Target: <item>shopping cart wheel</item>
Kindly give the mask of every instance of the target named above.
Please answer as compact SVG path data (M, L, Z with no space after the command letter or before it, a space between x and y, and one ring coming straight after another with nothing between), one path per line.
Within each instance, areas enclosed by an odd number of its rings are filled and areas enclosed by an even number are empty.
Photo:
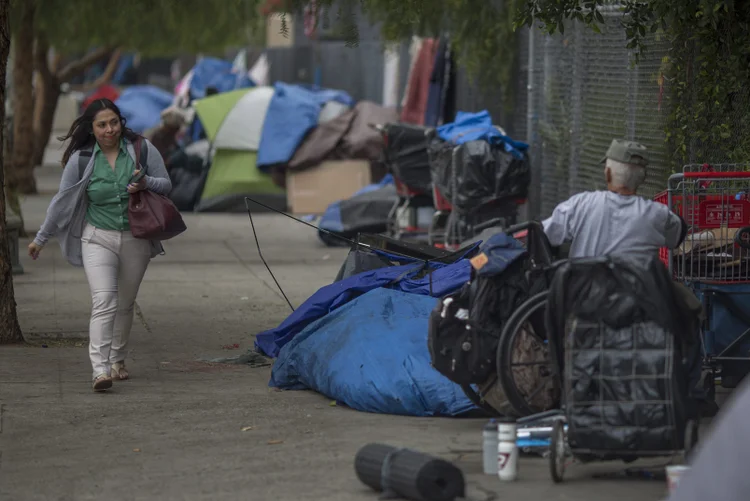
M562 420L556 420L553 425L550 441L549 460L550 472L552 480L556 483L561 483L565 472L567 461L567 450L565 433L564 428L564 424Z
M683 444L684 452L684 457L685 463L689 461L696 446L697 446L699 438L699 423L694 420L688 420L685 427L684 446Z

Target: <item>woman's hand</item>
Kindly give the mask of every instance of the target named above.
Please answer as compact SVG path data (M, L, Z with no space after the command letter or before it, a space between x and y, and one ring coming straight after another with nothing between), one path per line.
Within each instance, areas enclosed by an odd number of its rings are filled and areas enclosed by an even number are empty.
M34 261L38 258L41 251L43 247L33 242L31 242L28 247L28 252Z
M145 176L138 181L134 183L128 184L127 189L128 193L135 193L142 190L146 190L146 183ZM134 170L134 177L140 175L140 170Z

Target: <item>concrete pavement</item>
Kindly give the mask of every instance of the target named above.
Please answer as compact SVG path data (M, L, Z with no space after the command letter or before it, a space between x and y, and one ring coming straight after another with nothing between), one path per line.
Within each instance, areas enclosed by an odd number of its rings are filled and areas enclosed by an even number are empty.
M520 480L508 486L481 474L481 428L485 421L470 419L422 419L368 414L330 405L330 399L310 391L279 392L267 387L270 369L200 363L199 358L237 355L251 347L256 333L280 323L290 311L257 255L247 215L186 215L189 232L165 244L167 254L153 259L139 294L140 315L133 332L129 365L133 377L104 395L90 390L90 369L86 347L90 296L83 272L64 263L56 243L51 241L37 262L23 256L24 275L14 277L20 322L30 345L0 347L0 500L239 500L376 500L378 496L360 484L353 471L353 456L362 445L375 441L417 449L453 460L463 469L478 500L496 492L498 499L551 500L659 500L665 493L664 481L594 480L591 473L623 471L622 463L581 467L571 473L570 483L556 487L549 479L545 460L523 459ZM323 248L313 232L281 217L264 215L255 220L264 253L294 306L334 278L347 250ZM23 201L27 229L33 234L41 223L50 195L40 195ZM60 168L40 169L40 187L49 193L55 190ZM236 343L241 349L229 351L221 347Z

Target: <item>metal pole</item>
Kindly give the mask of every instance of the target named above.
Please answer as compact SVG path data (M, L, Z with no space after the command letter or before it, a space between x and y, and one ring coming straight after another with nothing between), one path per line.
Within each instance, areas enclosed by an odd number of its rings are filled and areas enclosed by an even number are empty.
M537 216L541 210L541 192L540 185L541 177L535 166L540 166L541 151L534 151L534 117L535 113L534 100L535 46L535 34L533 26L529 28L527 72L527 103L526 126L526 141L530 149L532 176L532 184L529 202L525 219L530 219Z

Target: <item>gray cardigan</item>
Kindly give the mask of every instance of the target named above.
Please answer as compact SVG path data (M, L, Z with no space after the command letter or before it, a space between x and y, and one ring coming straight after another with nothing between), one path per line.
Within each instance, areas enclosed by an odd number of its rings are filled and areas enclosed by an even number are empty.
M58 238L63 254L69 263L79 267L83 267L81 235L86 222L85 217L88 206L87 186L94 168L94 155L90 159L83 173L83 177L79 177L78 161L80 152L76 151L72 154L65 167L61 179L59 191L51 201L44 221L34 240L37 245L44 246L50 237L54 236ZM148 190L164 195L171 191L171 182L161 155L154 145L144 139L148 147L148 155L145 180ZM152 250L151 257L165 253L160 242L155 240L150 242ZM126 139L128 152L135 163L135 152L132 142Z

